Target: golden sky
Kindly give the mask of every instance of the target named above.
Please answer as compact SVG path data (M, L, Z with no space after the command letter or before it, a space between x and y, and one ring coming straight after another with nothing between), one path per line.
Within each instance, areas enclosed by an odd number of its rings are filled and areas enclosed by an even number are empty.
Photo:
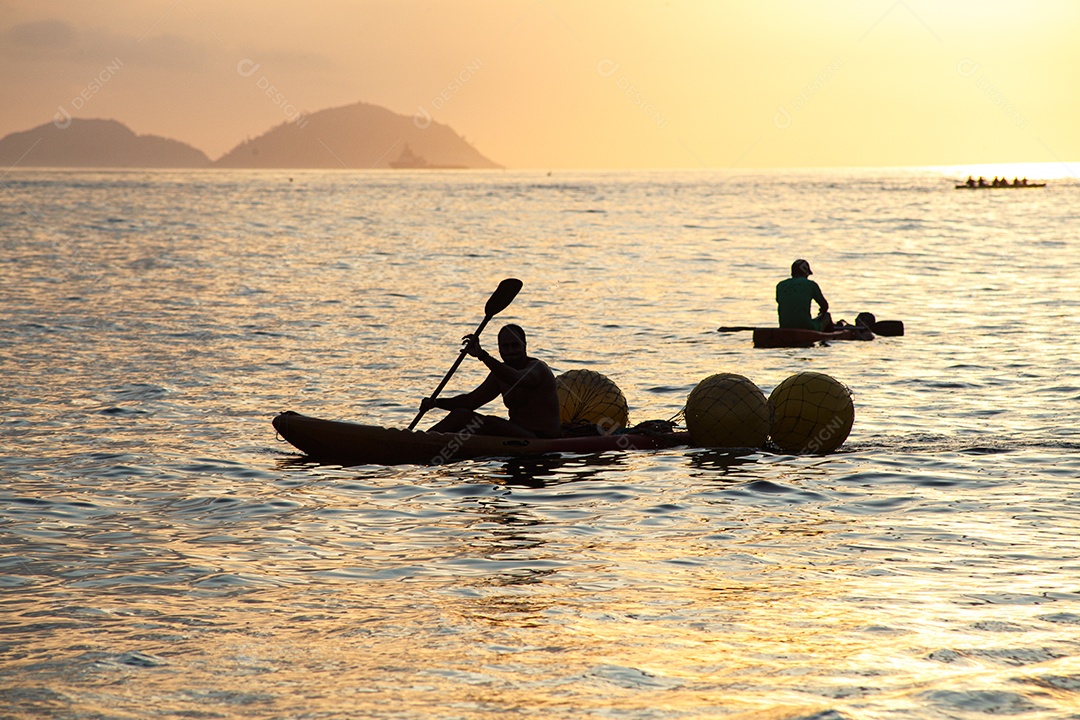
M305 113L362 101L448 124L494 161L511 168L591 168L884 166L1080 161L1080 2L1074 0L212 0L0 0L0 136L51 121L58 113L120 120L137 133L162 135L191 143L215 159L241 141Z

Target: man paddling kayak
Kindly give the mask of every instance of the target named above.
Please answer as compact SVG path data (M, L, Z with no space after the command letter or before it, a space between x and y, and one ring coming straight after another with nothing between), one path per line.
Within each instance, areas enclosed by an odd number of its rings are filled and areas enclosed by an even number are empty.
M808 262L804 259L798 259L791 266L791 277L778 283L776 287L776 295L780 328L797 328L828 332L833 329L832 319L828 312L829 305L817 283L808 278L812 273ZM811 300L815 301L819 308L819 314L815 317L811 316Z
M450 414L429 429L434 432L452 433L462 431L470 431L476 434L508 437L555 438L561 435L559 403L554 374L544 361L527 356L525 331L517 325L509 323L500 330L498 340L501 362L482 349L478 336L470 334L463 337L466 353L480 360L490 371L486 379L471 392L448 398L425 398L421 404L421 413L433 408L449 410ZM503 397L510 419L476 413L477 409L499 396Z

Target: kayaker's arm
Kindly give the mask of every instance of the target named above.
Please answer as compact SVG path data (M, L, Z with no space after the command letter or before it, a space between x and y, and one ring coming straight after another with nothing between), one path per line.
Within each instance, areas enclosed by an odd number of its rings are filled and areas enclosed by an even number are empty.
M813 298L819 306L821 312L828 312L829 304L820 289L820 287L815 284L815 291Z
M431 408L435 408L447 410L462 409L475 410L497 398L500 393L497 381L490 374L477 388L470 392L450 397L444 397L433 399L425 398L420 408L425 411Z
M514 387L534 387L543 381L543 374L533 371L539 362L534 359L530 361L526 367L518 369L496 359L485 351L481 350L477 357L490 370L491 374L504 384Z
M525 367L517 368L496 359L481 347L478 336L472 335L466 335L464 348L466 353L480 360L498 380L506 386L515 387L534 387L543 381L543 374L532 372L538 363L532 359Z

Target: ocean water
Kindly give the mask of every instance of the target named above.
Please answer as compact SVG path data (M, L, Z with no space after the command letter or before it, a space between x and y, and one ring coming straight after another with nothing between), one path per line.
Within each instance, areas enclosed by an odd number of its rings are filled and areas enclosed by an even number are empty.
M0 253L0 441L0 716L14 718L814 718L1080 718L1080 378L1078 374L1080 181L1058 175L1043 190L953 191L967 171L919 169L778 172L116 172L13 170L1 179ZM716 372L739 372L767 392L796 371L823 371L852 388L855 426L840 452L822 457L759 453L739 459L704 449L480 460L429 467L340 467L310 463L275 436L269 420L281 409L404 428L457 356L459 336L476 328L488 296L505 276L523 279L522 294L491 325L517 321L529 331L530 351L560 372L581 367L608 374L629 398L632 422L674 417L697 381ZM804 349L755 350L747 333L717 333L716 326L774 324L773 289L796 257L808 258L837 318L865 311L906 322L906 336ZM479 363L466 362L444 392L465 392L483 378Z

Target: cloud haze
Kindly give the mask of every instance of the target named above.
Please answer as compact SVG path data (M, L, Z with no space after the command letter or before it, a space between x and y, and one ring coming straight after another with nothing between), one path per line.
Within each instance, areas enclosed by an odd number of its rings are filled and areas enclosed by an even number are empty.
M188 141L213 157L287 119L287 108L304 113L363 101L450 125L490 158L509 167L746 167L826 165L905 165L1080 159L1080 92L1071 75L1080 60L1075 37L1080 25L1080 4L1065 0L954 0L841 0L825 2L671 0L652 2L533 0L255 2L251 0L126 0L71 3L58 0L0 0L1 135L48 122L61 107L76 117L116 118L136 131Z

